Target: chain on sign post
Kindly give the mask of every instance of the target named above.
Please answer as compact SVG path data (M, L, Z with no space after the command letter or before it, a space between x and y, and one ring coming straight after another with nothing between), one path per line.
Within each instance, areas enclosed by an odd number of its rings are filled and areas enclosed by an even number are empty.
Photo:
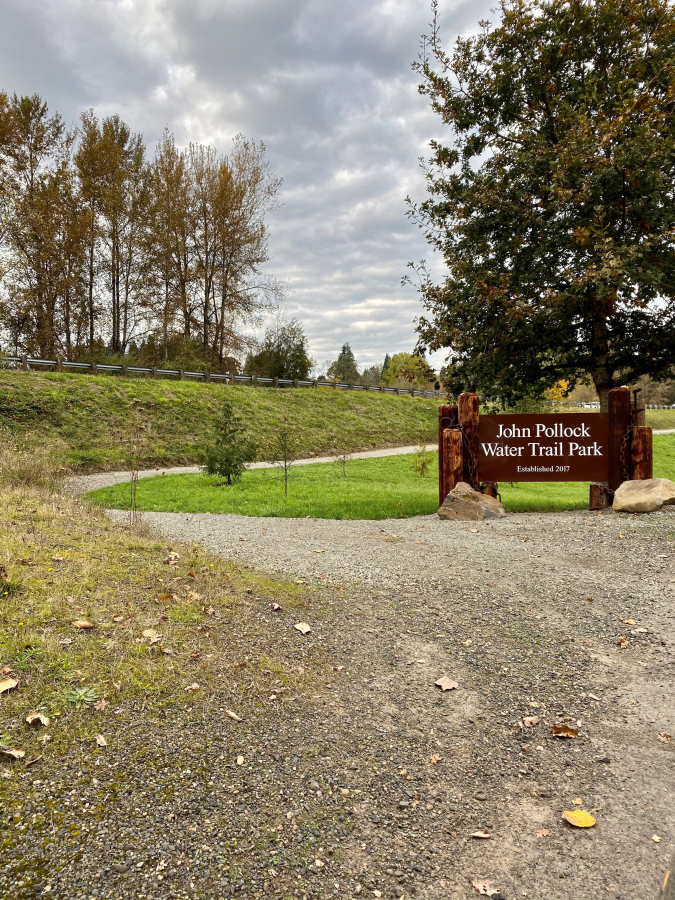
M644 425L644 407L632 406L628 388L617 388L610 392L609 412L478 415L479 401L477 394L466 393L459 396L457 407L448 405L439 408L439 491L441 504L450 491L462 480L492 496L496 494L499 482L560 481L590 482L590 509L602 509L611 505L614 492L623 481L652 478L652 430Z

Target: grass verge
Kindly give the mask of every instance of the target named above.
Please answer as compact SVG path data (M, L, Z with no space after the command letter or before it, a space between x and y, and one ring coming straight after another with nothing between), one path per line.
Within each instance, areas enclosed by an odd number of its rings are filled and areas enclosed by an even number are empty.
M40 757L68 753L73 744L88 742L99 753L96 735L106 736L123 725L130 712L206 708L212 703L229 708L242 717L269 706L270 691L282 702L289 692L303 694L324 667L319 651L307 651L293 625L298 619L322 615L316 589L267 577L204 553L198 547L176 546L171 550L143 531L115 525L89 504L11 478L6 456L0 479L4 514L0 523L0 751L19 750L18 756L0 752L0 775L12 779ZM39 712L49 724L27 723L27 715ZM272 612L271 603L278 603L284 611ZM46 463L39 479L46 477Z
M379 519L430 514L436 511L438 505L437 462L435 458L426 478L421 478L413 472L412 456L394 456L385 458L352 460L347 463L345 478L339 463L317 464L292 468L289 482L289 497L284 497L283 482L276 470L254 470L247 472L239 483L230 487L218 485L219 479L203 475L168 475L139 480L136 499L138 510L145 511L232 513L251 516L306 517L337 519ZM549 511L588 508L588 483L564 482L523 482L499 485L505 509L511 512L536 510ZM675 480L675 435L655 435L654 440L654 475ZM112 508L127 509L129 501L129 485L121 484L88 494L95 503Z

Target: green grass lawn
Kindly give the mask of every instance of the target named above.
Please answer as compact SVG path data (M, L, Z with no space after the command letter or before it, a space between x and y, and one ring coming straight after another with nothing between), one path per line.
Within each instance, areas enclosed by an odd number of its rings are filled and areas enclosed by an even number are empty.
M438 505L437 469L436 458L426 478L415 475L412 466L413 456L395 456L376 459L352 460L347 463L345 478L338 463L297 466L291 469L288 498L284 497L283 482L277 470L254 470L247 472L239 483L231 487L217 486L218 479L203 475L170 475L143 479L138 483L137 509L148 511L231 513L255 516L304 517L343 519L379 519L435 513ZM512 512L536 510L549 511L588 508L588 483L531 482L499 485L505 509ZM675 435L658 435L654 437L655 455L654 476L675 479ZM128 508L130 489L127 483L93 492L88 496L98 504L113 508Z

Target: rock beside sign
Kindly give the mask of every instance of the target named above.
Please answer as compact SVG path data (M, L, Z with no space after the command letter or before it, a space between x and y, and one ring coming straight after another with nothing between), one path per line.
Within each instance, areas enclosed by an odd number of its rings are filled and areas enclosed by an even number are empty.
M438 512L439 519L469 521L502 517L506 515L501 503L496 499L476 491L468 484L460 481L456 486L446 497Z
M642 480L626 481L621 484L614 495L613 509L618 512L639 513L652 512L659 509L664 505L675 504L675 482L664 478L655 478Z

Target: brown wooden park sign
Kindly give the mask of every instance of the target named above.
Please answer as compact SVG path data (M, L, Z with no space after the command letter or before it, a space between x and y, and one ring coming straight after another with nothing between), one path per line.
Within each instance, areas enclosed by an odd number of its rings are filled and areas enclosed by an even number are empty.
M473 393L460 394L457 405L450 404L439 406L439 504L461 480L492 496L497 496L499 482L552 481L590 481L590 509L601 509L611 505L614 493L623 481L652 478L652 430L645 426L645 409L637 405L637 392L632 406L629 388L621 387L609 392L609 412L479 415L479 396Z

